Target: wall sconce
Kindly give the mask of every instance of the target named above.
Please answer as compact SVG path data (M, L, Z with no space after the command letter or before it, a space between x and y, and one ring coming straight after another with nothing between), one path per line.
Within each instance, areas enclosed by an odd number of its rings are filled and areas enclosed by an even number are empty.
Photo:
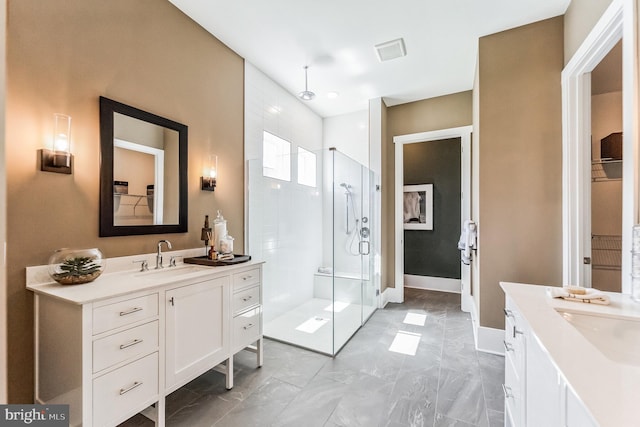
M201 178L201 191L214 191L217 183L218 167L218 160L217 156L213 155L208 157L208 159L203 168L203 175Z
M72 174L72 155L70 151L70 139L71 117L63 114L54 114L54 131L51 149L40 149L41 170L45 171L68 174Z

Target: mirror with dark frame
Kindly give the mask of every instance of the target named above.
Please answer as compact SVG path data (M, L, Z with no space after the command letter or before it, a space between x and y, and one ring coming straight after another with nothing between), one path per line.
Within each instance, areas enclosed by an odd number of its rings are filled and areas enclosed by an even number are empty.
M100 97L100 128L101 150L100 185L100 237L187 232L187 159L188 129L185 125L104 97Z

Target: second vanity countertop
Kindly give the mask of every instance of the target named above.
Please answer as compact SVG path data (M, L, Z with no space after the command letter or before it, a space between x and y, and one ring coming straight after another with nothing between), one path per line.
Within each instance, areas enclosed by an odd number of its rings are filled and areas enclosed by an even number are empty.
M72 285L62 285L52 281L47 272L47 266L27 267L27 288L35 293L42 294L79 305L160 287L173 283L178 283L220 274L221 275L227 274L236 270L242 270L262 264L262 261L251 260L247 262L227 266L211 267L180 263L173 267L166 267L161 270L155 270L151 267L146 271L142 272L137 269L132 269L132 262L141 258L152 259L148 257L132 256L107 259L107 267L104 273L94 281L86 284ZM168 253L168 255L187 256L199 255L202 250L198 249L195 253L191 250Z
M575 393L601 427L618 427L639 425L637 408L640 403L640 359L637 365L632 365L616 362L608 358L557 311L640 321L640 304L632 301L628 295L608 293L612 302L608 306L568 301L550 298L547 294L545 286L501 282L501 287L514 303L542 346Z

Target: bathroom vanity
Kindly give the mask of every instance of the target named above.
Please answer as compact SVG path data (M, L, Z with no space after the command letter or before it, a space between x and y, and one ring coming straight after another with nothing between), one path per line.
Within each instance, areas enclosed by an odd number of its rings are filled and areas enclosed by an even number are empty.
M548 296L544 286L509 283L500 283L506 295L505 312L505 384L505 427L621 427L638 425L637 405L640 394L640 304L633 302L628 295L609 293L611 304L607 306L553 299Z
M94 282L85 285L65 286L43 280L42 272L27 270L27 288L35 293L35 402L42 404L70 404L70 425L96 426L115 426L141 411L154 420L157 426L163 426L165 421L165 396L212 368L222 371L226 376L227 389L233 388L233 355L245 348L256 353L258 367L262 365L262 307L261 302L262 262L251 261L246 263L213 268L183 264L158 270L142 271L116 271L104 274ZM128 259L123 265L132 265Z

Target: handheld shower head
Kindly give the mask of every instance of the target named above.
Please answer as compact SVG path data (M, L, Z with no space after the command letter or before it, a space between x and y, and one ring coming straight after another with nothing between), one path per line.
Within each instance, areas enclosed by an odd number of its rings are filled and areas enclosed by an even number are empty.
M346 183L341 183L340 186L345 188L345 194L351 194L350 188L351 190L351 185L350 185Z

